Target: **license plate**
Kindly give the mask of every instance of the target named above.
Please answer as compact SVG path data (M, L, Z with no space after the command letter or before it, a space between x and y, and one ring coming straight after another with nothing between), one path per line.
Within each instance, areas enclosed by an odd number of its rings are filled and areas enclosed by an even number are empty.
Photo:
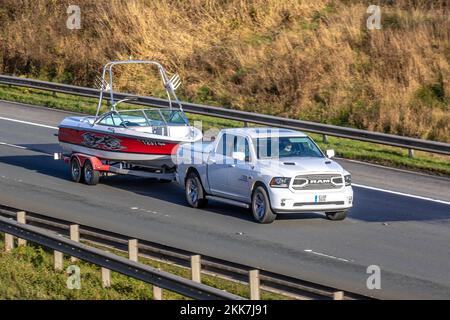
M326 202L326 195L316 195L315 198L315 203L319 203Z

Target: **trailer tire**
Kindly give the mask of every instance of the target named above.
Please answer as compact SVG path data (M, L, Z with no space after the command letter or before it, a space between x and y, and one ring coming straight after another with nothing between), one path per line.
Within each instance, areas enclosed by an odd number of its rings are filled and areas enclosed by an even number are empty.
M205 197L205 192L202 185L201 181L197 174L193 172L190 172L187 177L185 181L185 191L186 199L189 205L194 208L201 208L206 206L208 201Z
M77 158L76 157L72 157L70 164L71 177L73 181L77 183L81 182L83 174L83 172L79 162Z
M92 164L90 160L86 160L83 168L84 178L85 183L88 185L97 185L99 182L100 177L100 173L99 171L94 169Z

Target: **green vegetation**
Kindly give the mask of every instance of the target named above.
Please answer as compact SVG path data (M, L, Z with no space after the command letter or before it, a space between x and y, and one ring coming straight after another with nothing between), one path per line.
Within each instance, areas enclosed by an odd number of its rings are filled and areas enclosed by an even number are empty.
M57 272L53 271L53 257L52 252L32 244L22 247L15 248L12 252L7 253L3 251L4 245L4 235L0 233L0 299L96 299L130 299L137 300L152 299L152 286L145 283L111 271L111 288L106 289L102 288L100 267L81 261L75 263L81 270L81 290L67 289L67 280L68 276L65 271ZM207 275L202 274L202 283L249 298L249 290L247 285L234 282ZM172 265L147 259L140 258L140 262L186 278L190 278L190 270ZM281 295L262 291L261 295L262 299L290 299ZM163 299L188 299L175 293L163 290ZM64 270L72 264L67 256ZM124 253L108 249L108 251L125 256ZM95 246L104 249L106 248Z
M178 93L183 100L255 112L439 141L450 142L450 83L447 78L450 73L450 16L448 12L448 0L414 0L378 1L381 9L381 30L368 30L366 22L370 15L366 10L371 3L367 0L275 0L121 1L84 1L80 6L83 21L81 30L68 30L65 25L69 0L52 1L38 0L31 1L3 0L0 9L0 52L0 73L86 86L92 86L102 67L108 61L132 58L159 60L171 73L178 72L183 82ZM158 74L138 66L128 66L115 71L115 87L121 91L164 97Z
M349 159L354 159L401 168L424 171L430 173L440 175L450 175L450 157L423 152L416 151L414 158L409 158L407 149L385 146L376 144L340 138L328 137L328 144L323 143L321 135L312 134L312 136L322 149L335 149L338 156ZM0 99L36 105L44 106L57 109L93 114L95 112L97 100L95 99L86 98L63 94L55 94L45 91L0 85ZM190 121L202 121L202 126L204 131L214 128L238 127L243 125L243 122L190 114L188 114ZM122 107L128 107L124 103Z

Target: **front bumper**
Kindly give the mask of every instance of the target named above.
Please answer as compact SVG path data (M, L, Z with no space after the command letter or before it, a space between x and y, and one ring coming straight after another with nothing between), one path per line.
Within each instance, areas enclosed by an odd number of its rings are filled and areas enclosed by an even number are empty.
M320 211L324 211L329 212L346 210L352 207L353 203L353 191L350 185L338 190L324 190L304 191L294 192L287 188L269 188L269 194L272 210L277 213L315 212Z

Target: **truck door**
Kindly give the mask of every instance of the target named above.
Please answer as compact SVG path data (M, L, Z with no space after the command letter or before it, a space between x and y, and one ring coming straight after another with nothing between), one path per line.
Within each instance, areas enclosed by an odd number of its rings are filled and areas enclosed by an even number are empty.
M235 136L233 143L233 151L243 153L245 154L245 159L240 160L234 159L230 169L228 173L228 186L227 190L231 197L235 200L246 202L250 202L250 187L253 181L253 171L251 161L249 142L246 137L239 136Z
M211 193L214 195L226 197L230 197L228 190L228 175L230 172L230 165L233 164L233 160L231 157L233 150L234 136L229 134L223 134L220 138L216 147L216 150L212 152L208 160L208 181L210 188Z

